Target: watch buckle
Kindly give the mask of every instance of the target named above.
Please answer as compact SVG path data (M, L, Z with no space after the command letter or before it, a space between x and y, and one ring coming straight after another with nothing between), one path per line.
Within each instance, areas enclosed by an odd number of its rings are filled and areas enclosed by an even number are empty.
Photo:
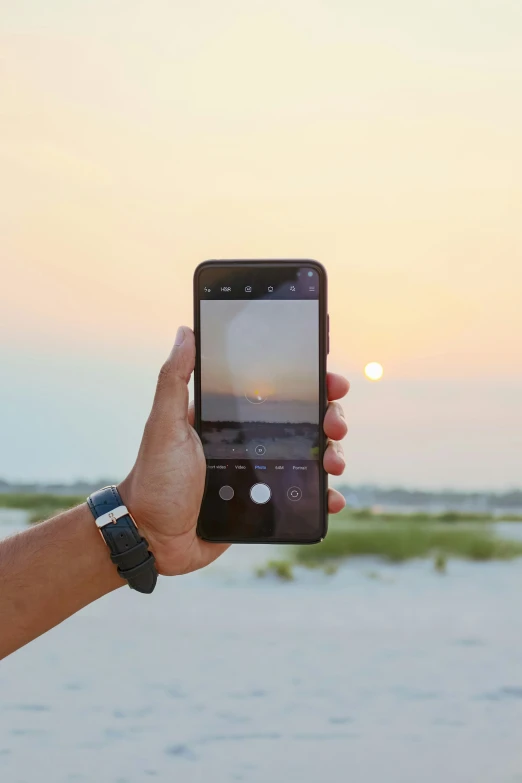
M121 505L116 508L111 510L100 516L95 520L98 528L101 528L109 524L115 524L119 518L127 515L131 516L126 506L125 505Z

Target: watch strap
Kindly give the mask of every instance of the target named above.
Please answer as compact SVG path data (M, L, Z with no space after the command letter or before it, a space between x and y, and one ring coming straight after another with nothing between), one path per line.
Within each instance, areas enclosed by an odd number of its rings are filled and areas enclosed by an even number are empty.
M124 504L118 491L115 486L107 486L91 494L87 500L88 506L96 521L97 526L109 549L112 562L116 565L119 575L126 580L131 588L142 593L152 593L156 585L158 575L156 570L154 556L148 549L148 543L145 538L141 536L135 523L130 513Z

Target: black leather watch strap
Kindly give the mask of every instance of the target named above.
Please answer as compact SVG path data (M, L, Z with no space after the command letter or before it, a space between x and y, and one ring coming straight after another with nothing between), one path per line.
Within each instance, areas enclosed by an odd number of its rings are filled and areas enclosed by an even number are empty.
M133 519L124 504L115 486L108 486L94 492L87 500L88 505L95 519L102 535L111 553L111 559L117 567L119 575L126 580L131 588L143 593L152 593L156 585L158 575L154 564L155 560L154 556L148 549L148 543L140 534Z

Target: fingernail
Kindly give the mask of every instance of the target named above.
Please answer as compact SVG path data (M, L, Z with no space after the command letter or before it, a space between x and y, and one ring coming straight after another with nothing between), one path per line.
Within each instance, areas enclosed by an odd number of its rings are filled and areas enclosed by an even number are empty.
M177 331L177 332L174 345L179 346L184 342L185 338L185 332L184 327L180 326Z

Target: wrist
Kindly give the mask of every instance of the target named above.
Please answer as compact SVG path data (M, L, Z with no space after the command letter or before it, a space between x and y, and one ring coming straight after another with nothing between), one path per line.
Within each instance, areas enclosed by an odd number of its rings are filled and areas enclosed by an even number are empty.
M161 554L166 543L162 541L162 535L154 526L151 522L136 486L132 473L121 482L116 487L123 501L133 518L140 535L147 540L151 553L155 556L157 569L160 574L164 573L161 567Z
M72 527L76 527L75 535L78 539L78 551L82 553L82 559L85 570L89 575L89 579L96 593L91 600L97 598L122 586L123 583L112 563L106 547L86 502L77 509L79 513L70 519L63 517L58 517L58 521L63 521L67 526L69 532Z

